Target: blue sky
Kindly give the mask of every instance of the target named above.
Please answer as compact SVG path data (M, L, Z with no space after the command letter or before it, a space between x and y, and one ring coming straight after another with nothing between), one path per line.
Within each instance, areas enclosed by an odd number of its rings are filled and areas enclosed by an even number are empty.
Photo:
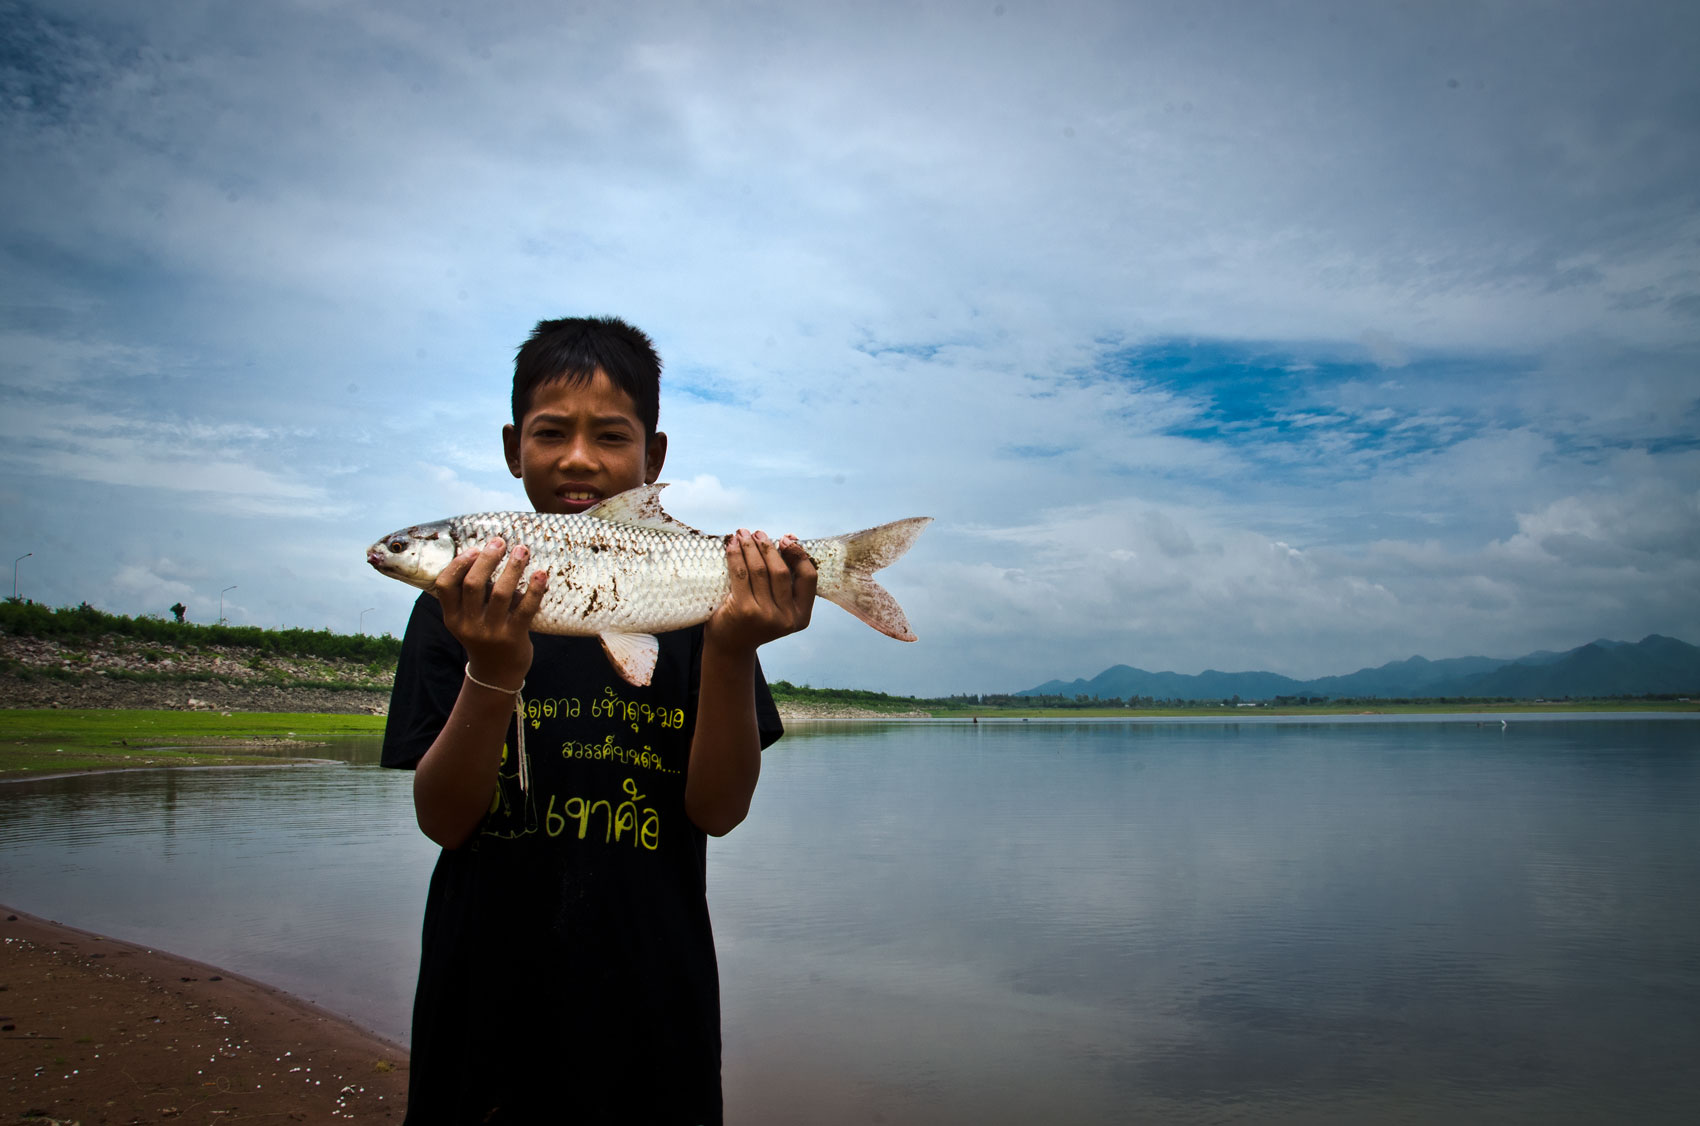
M498 448L514 349L540 317L617 312L653 334L663 354L670 510L696 526L825 534L918 514L938 521L887 578L922 641L900 646L824 605L809 632L763 651L771 677L922 693L1011 690L1125 664L1329 674L1410 656L1506 655L1659 631L1700 643L1700 10L1680 3L1181 3L753 5L258 3L0 3L0 523L25 596L214 619L221 587L232 622L338 628L401 631L412 592L365 567L363 546L391 528L456 512L524 504Z

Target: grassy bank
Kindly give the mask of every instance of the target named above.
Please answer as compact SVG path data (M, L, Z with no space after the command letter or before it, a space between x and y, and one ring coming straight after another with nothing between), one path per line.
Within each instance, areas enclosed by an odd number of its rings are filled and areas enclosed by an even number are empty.
M309 758L315 742L330 737L382 734L384 719L376 716L284 713L231 713L102 709L4 710L0 710L0 778L93 770L160 766L241 765Z

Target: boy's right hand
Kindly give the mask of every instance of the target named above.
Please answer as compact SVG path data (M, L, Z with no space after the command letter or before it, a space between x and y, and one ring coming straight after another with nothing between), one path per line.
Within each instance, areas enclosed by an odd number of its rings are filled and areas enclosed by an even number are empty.
M533 571L525 594L515 597L519 578L530 555L524 544L515 547L507 567L493 583L491 577L502 558L506 544L497 536L480 548L469 548L454 558L437 577L431 591L441 604L444 624L467 651L471 673L477 679L494 685L519 687L529 670L534 653L528 627L539 609L548 578L547 571Z

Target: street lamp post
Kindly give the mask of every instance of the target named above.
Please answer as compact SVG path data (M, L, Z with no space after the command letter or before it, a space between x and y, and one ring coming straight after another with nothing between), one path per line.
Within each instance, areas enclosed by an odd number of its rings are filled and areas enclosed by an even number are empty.
M220 600L218 624L222 625L226 622L223 614L223 604L224 594L231 590L237 589L237 586L234 584L228 587L222 589L220 593Z
M14 561L14 573L13 600L17 600L18 564L24 559L32 556L34 552L30 552L18 557Z
M376 608L366 608L360 612L358 632L363 635L364 631L363 626L363 620L366 613L372 612Z

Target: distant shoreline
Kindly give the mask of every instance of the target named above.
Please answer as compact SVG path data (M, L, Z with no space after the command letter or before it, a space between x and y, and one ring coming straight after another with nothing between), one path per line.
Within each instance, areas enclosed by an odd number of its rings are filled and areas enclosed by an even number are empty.
M387 711L400 642L394 639L313 631L191 626L106 614L88 607L56 609L6 601L0 609L0 709L140 709L222 713L277 713L382 717ZM1350 695L1310 698L1234 694L1166 695L1100 699L1074 693L1036 697L994 693L947 697L914 697L864 690L815 688L778 679L770 683L781 716L789 722L844 720L1014 718L1149 718L1236 715L1320 715L1528 711L1700 711L1700 704L1671 696L1589 698L1554 689L1544 697L1516 692L1485 696ZM1655 635L1633 645L1613 645L1611 652L1631 652L1655 643L1692 650L1684 643Z
M377 739L385 727L382 715L112 708L24 708L0 705L0 782L138 769L324 765L331 761L312 753L328 740ZM1337 722L1388 716L1476 719L1480 723L1531 716L1652 716L1677 719L1700 716L1696 704L1628 701L1622 703L1393 705L1370 709L1361 707L1133 709L1118 708L988 709L952 712L885 712L847 707L779 707L783 722L800 736L808 730L867 723L937 723L1002 725L1024 723L1205 721L1231 724L1280 719Z
M140 637L108 632L85 636L42 637L0 633L0 778L36 778L110 770L186 767L305 764L317 739L378 736L383 730L394 671L393 657L342 656L368 639L308 635L297 641L335 650L327 655L263 651L238 645L243 631L192 631L177 642L170 626L142 622L165 637ZM1211 719L1230 723L1276 716L1323 718L1359 715L1515 715L1532 713L1605 714L1632 712L1700 715L1700 704L1683 700L1474 700L1453 698L1399 703L1360 699L1337 703L1287 704L1248 701L1136 707L1085 700L1024 705L1021 697L1000 697L992 704L970 699L922 699L875 692L812 688L775 680L771 686L782 721L800 732L812 725L917 721L1025 721Z

